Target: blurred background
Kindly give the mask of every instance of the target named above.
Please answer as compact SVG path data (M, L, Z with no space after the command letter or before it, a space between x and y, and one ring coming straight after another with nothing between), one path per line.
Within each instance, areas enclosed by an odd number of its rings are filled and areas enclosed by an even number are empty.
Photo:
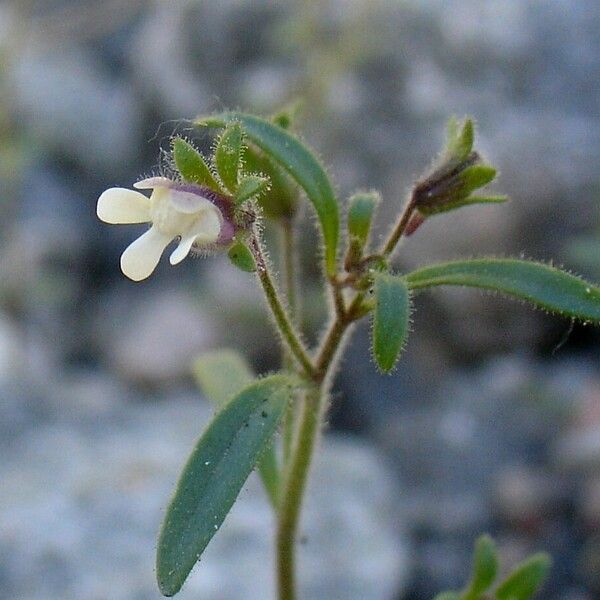
M447 116L472 114L478 121L479 147L502 172L495 190L512 195L511 204L467 209L430 220L403 245L397 268L406 270L431 260L476 255L521 255L558 263L597 281L600 277L600 36L600 4L595 0L560 0L546 3L523 0L328 0L324 1L158 0L3 0L0 9L0 597L24 599L158 600L153 571L155 536L177 474L212 411L190 378L190 359L203 350L232 345L247 354L259 373L277 367L278 351L253 277L235 270L224 257L186 261L175 269L162 263L149 281L134 285L120 274L118 256L139 231L100 224L94 215L97 196L110 185L128 187L141 175L151 173L174 132L193 137L204 150L211 148L208 133L192 131L185 119L228 106L269 115L297 97L303 101L297 128L326 161L342 200L357 188L379 188L384 195L378 230L382 236L413 182L441 147ZM408 350L394 375L381 378L370 361L367 326L359 327L337 377L330 421L313 479L303 525L301 572L304 598L314 600L427 600L441 590L461 587L468 576L473 540L486 530L497 538L505 566L536 550L548 550L556 560L544 599L589 600L600 597L600 338L598 331L478 292L448 289L420 295ZM270 509L253 477L179 597L230 600L273 597ZM302 295L309 340L324 326L314 256L314 220L308 208L300 221L307 265Z

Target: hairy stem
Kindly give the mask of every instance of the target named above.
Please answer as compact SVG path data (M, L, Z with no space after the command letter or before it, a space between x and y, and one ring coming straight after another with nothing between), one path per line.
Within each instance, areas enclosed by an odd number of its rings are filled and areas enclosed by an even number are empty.
M304 495L308 474L320 425L323 399L324 395L321 386L317 386L307 392L302 407L301 421L293 454L291 458L279 507L276 541L277 555L277 583L279 600L296 600L296 577L295 560L296 540L302 502Z
M302 367L303 373L309 377L313 377L314 369L311 360L298 335L290 317L283 305L276 290L257 232L255 230L250 241L250 247L256 262L257 273L268 303L280 333L290 352Z
M416 202L416 194L413 192L407 202L397 222L383 246L381 253L384 257L390 256L404 233L414 211Z
M300 320L297 293L296 268L296 252L295 235L293 218L288 218L281 221L281 251L283 258L283 266L285 286L285 291L290 312L292 319L298 324ZM292 402L288 408L283 422L283 459L284 465L288 463L291 454L295 431L297 412L296 402ZM288 349L283 348L283 366L288 369L293 369L293 359Z

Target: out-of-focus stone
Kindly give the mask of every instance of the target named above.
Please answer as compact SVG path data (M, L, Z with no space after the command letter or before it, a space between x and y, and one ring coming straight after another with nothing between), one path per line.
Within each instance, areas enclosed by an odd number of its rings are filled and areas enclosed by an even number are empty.
M54 405L52 417L24 431L12 441L0 465L0 584L6 596L39 600L50 598L108 598L120 600L159 598L153 572L156 532L179 473L196 439L209 420L212 409L188 394L170 395L167 403L109 402L99 411L97 396L112 386L95 376L77 378L66 384L69 399L77 394L90 398L79 404L70 400L64 412ZM408 565L404 522L395 509L396 483L382 459L371 449L355 439L325 436L317 455L301 528L300 581L306 598L342 598L346 600L389 600L404 587ZM249 598L274 598L272 541L273 516L258 478L253 474L218 534L212 541L179 596L209 600L245 600ZM2 421L10 417L0 407Z
M172 291L158 293L142 299L138 305L127 310L123 307L119 318L99 324L104 338L109 362L124 378L134 382L156 384L164 383L186 376L189 372L191 362L196 354L212 346L215 335L214 324L198 304L181 292Z

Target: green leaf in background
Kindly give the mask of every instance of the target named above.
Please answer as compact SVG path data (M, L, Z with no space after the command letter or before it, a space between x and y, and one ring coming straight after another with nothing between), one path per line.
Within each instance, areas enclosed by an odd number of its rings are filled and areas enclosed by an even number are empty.
M199 386L210 401L220 408L229 400L242 389L254 381L255 377L243 356L234 350L223 349L204 353L194 360L193 367L193 374Z
M245 387L256 379L245 358L239 353L233 350L223 349L204 353L195 360L193 366L193 373L198 385L210 401L220 408ZM279 485L279 468L274 445L272 443L265 451L260 461L258 469L263 483L272 505L276 507Z
M600 322L600 289L580 278L545 264L514 259L476 259L435 264L415 271L405 277L410 288L414 290L441 285L467 286L496 291L528 302L551 313L592 322Z
M395 365L403 348L408 335L410 323L410 310L411 306L409 289L403 278L385 273L379 273L374 276L374 298L375 302L373 315L372 344L373 353L377 366L384 372L390 372Z
M243 127L247 137L279 165L302 187L317 213L321 226L325 247L325 260L327 273L331 275L335 274L339 228L339 215L337 201L331 184L322 166L313 154L298 138L282 128L264 119L255 116L237 112L228 112L206 118L198 118L197 125L222 127L233 122L239 122Z
M456 592L444 592L435 596L434 600L461 600L460 595Z
M258 199L259 203L263 209L265 216L275 219L285 218L289 219L295 214L298 200L298 186L290 178L284 170L264 153L253 145L249 145L245 153L245 169L251 172L263 174L269 178L270 182L269 188Z
M235 196L235 200L238 205L249 199L258 196L268 189L269 185L269 178L256 175L246 175L240 181Z
M220 178L227 189L233 194L237 191L238 183L238 175L242 165L241 164L243 145L243 133L242 128L239 123L231 122L225 129L218 140L216 144L214 155L214 163Z
M538 590L547 576L551 565L551 557L545 553L539 553L532 556L520 564L499 586L496 591L496 596L497 600L529 600Z
M256 272L256 262L249 248L241 241L237 241L232 244L228 251L228 256L233 265L245 272Z
M293 381L289 376L279 374L264 378L246 387L224 406L204 432L195 447L182 472L174 495L168 507L158 540L157 557L157 578L160 591L166 596L172 596L179 591L189 573L222 523L238 495L244 483L270 443L278 425L286 410L293 392Z
M476 540L473 569L471 580L467 589L461 596L461 600L478 600L483 593L491 587L497 575L498 567L497 553L495 544L491 537L487 535L483 535Z
M363 248L367 242L375 210L381 199L379 193L375 192L361 192L355 194L350 198L347 221L348 225L348 231L351 237L356 239Z
M182 138L174 138L172 141L173 158L175 165L181 176L185 181L207 186L216 191L220 191L220 187L216 181L209 167L202 156L192 145Z

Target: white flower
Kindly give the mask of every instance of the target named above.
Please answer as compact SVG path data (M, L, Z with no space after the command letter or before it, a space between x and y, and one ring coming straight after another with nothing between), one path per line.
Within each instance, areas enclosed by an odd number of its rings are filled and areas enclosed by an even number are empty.
M165 248L174 239L179 239L179 244L170 256L170 264L175 265L182 261L189 253L193 245L200 246L211 246L217 243L227 243L233 238L234 228L230 221L226 220L221 209L225 209L224 198L207 188L178 183L163 177L154 177L134 183L136 189L153 189L149 198L140 192L123 188L111 188L102 193L97 204L97 215L104 222L114 224L152 223L150 229L128 246L121 256L121 269L126 276L135 281L140 281L148 277L155 269Z

